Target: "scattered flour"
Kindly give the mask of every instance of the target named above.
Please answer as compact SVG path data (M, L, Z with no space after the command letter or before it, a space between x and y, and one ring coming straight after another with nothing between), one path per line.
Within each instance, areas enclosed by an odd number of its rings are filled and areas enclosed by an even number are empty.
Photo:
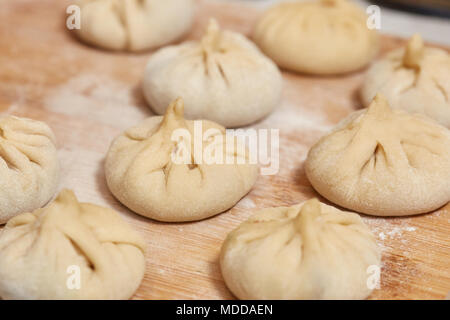
M380 240L384 240L388 238L393 239L402 237L404 231L405 232L411 232L416 231L415 227L406 226L402 227L394 227L391 229L389 229L389 225L386 226L387 231L382 231L378 233L378 236Z
M405 257L410 255L412 246L410 244L410 238L405 235L405 233L413 232L417 231L417 228L412 226L408 225L406 221L401 221L399 225L398 221L397 219L395 224L391 223L391 221L386 219L373 217L371 218L367 217L363 217L364 222L367 224L374 234L382 251L392 250L388 244L391 240L395 240L399 243L396 247L396 249L400 250Z
M68 147L63 147L58 152L61 165L60 188L73 189L79 199L84 202L90 202L105 206L109 206L109 203L100 197L98 195L99 184L104 184L102 161L105 155L101 150L97 152ZM80 153L82 153L83 157L79 157Z
M251 209L256 208L256 205L252 199L248 197L245 197L237 203L236 207L247 209Z
M44 102L44 106L51 111L64 114L70 116L76 116L89 119L93 119L104 124L124 128L134 125L152 114L142 98L139 87L134 87L127 84L98 75L86 74L82 74L71 79L67 82L59 87L55 88Z
M267 118L262 121L251 126L254 128L273 128L283 130L301 129L302 130L306 129L327 132L334 126L329 124L328 124L325 118L306 109L301 107L301 105L292 103L284 99Z

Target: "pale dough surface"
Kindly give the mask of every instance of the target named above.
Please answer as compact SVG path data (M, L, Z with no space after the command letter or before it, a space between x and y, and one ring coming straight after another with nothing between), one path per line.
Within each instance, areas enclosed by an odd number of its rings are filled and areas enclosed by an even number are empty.
M221 30L215 20L211 20L201 40L185 42L179 45L166 47L155 53L150 59L147 65L143 82L143 89L146 99L153 110L159 114L164 114L167 107L172 101L179 97L183 98L185 105L185 116L189 119L207 119L218 123L226 127L236 127L250 124L268 115L280 103L282 87L282 76L276 65L268 58L250 41L241 34L226 30Z
M0 297L4 299L129 299L138 287L143 277L145 269L145 243L141 236L125 223L115 211L87 203L79 203L72 191L63 190L55 200L45 208L28 213L24 213L10 220L0 234ZM79 275L79 288L73 280L73 275Z
M413 113L424 114L450 129L450 54L444 50L425 46L420 36L416 34L411 38L406 46L388 53L385 57L373 64L367 74L361 90L361 97L365 106L369 105L376 94L381 93L386 96L392 108L398 108Z
M104 49L113 50L140 51L157 47L173 42L189 31L192 24L195 10L195 4L193 0L79 0L75 3L81 8L81 27L75 30L80 39L90 44Z
M415 114L410 114L402 110L391 109L386 99L380 94L375 97L369 108L353 113L331 132L320 139L309 151L305 166L306 174L315 190L332 202L355 211L378 216L401 216L425 213L440 208L450 200L450 131L427 117Z
M320 0L318 1L294 2L283 2L267 10L259 20L253 32L253 38L260 48L281 67L290 70L305 73L321 75L327 75L347 73L360 69L369 63L377 54L379 46L379 40L376 30L367 28L368 18L364 11L356 5L346 0Z
M223 245L220 258L222 274L229 289L240 299L365 299L372 291L368 286L368 268L380 266L380 253L374 237L358 215L350 212L345 212L319 202L316 198L291 207L268 208L259 211L244 222L229 234Z
M169 106L164 117L150 117L138 125L127 130L113 141L106 158L105 169L107 183L110 190L118 200L135 212L147 217L161 221L176 222L200 220L220 213L232 207L244 196L248 193L256 181L259 170L257 164L250 164L248 150L237 146L233 152L226 150L225 128L213 122L205 120L196 123L202 125L197 133L194 122L183 118L183 103L180 98ZM204 156L209 154L208 150L215 154L221 152L225 162L227 154L231 160L227 163L208 163L208 159ZM193 145L199 134L204 137L207 132L211 133L203 144L203 148L195 149ZM188 163L173 161L173 156L179 152L189 155ZM190 136L174 140L173 133L180 128ZM191 152L185 153L190 146Z
M55 136L47 124L39 121L11 116L0 118L0 224L6 223L9 219L18 214L32 211L45 205L55 194L59 179L59 163L57 153Z

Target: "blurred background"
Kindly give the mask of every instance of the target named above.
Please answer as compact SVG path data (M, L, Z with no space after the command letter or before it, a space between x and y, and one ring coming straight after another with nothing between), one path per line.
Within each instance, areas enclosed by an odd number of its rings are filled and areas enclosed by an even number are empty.
M423 38L430 42L441 44L450 45L450 0L374 0L370 1L362 0L355 0L355 2L360 4L364 9L373 4L380 6L381 10L381 32L400 36L404 37L408 37L417 32L422 34ZM236 2L247 3L253 6L268 6L278 2L282 2L282 0L211 0L222 2Z

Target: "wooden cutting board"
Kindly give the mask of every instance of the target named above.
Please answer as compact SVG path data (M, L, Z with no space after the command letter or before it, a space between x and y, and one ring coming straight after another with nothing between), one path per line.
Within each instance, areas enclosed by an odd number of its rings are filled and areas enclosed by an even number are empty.
M125 129L152 115L142 96L140 84L145 64L151 53L133 54L107 52L81 44L65 27L65 10L70 1L56 0L2 0L0 7L0 111L2 115L11 114L29 117L47 122L53 129L57 137L62 169L61 187L74 189L80 200L114 208L145 236L148 244L146 275L134 299L229 299L234 297L224 284L219 268L218 259L221 244L228 233L257 209L275 206L289 206L318 195L314 192L304 173L304 161L308 150L316 140L346 115L361 107L357 94L364 72L338 77L311 77L284 72L284 90L282 102L272 114L253 128L280 128L280 169L277 175L260 177L252 191L233 208L227 212L204 221L192 223L159 223L132 213L113 198L105 183L103 160L112 139ZM376 236L383 251L383 264L380 289L374 291L370 299L443 299L450 290L450 204L434 213L414 217L388 218L363 217ZM225 27L249 35L259 12L255 9L244 5L209 2L200 0L197 19L189 38L198 38L210 17L214 17ZM385 35L382 40L382 53L401 45L405 41Z

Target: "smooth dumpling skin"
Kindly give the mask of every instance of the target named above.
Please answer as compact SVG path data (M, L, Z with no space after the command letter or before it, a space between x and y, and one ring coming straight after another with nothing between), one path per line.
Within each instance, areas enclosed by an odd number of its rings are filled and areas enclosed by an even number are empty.
M257 47L242 35L231 31L221 30L215 21L211 20L206 32L201 41L191 41L161 49L150 58L146 68L143 83L143 91L146 99L153 110L159 114L164 114L167 106L174 100L179 97L183 98L185 105L185 115L187 119L207 119L218 123L226 127L236 127L246 125L261 119L270 113L280 101L282 86L282 77L277 67L270 59L263 55Z
M173 42L187 32L192 25L195 9L194 0L80 0L75 3L81 8L81 24L80 29L76 29L77 37L90 44L105 49L116 50L139 51L158 47Z
M225 149L225 128L215 123L203 120L196 122L203 127L194 133L196 123L183 119L183 101L179 99L169 106L164 117L151 117L139 125L128 130L113 141L106 158L105 170L108 187L117 199L133 211L144 216L161 221L178 222L200 220L220 213L230 208L250 191L257 178L259 169L256 164L251 164L248 158L248 149L236 147L235 153ZM228 154L229 161L222 164L199 158L209 154L206 150L217 150L222 151L224 162ZM173 155L180 150L187 150L189 145L192 149L188 161L173 161ZM209 131L211 140L203 141L203 150L192 146L198 137L199 133L204 136ZM183 139L173 139L173 135L180 130L189 134ZM200 155L194 150L200 150Z
M18 214L34 210L43 206L54 196L58 184L59 172L59 165L53 132L45 123L29 119L10 116L0 119L0 224L6 223L9 219Z
M253 33L253 38L260 48L281 67L289 70L312 74L325 75L345 73L358 70L366 65L374 58L378 51L378 36L375 30L368 29L367 24L368 17L360 8L346 0L321 0L319 1L293 2L282 3L271 8L262 15L257 24Z
M410 40L406 46L388 53L386 57L374 63L367 73L361 92L361 97L365 106L369 105L376 94L381 93L386 97L392 108L398 108L413 113L424 114L450 129L450 54L443 50L424 46L422 38L416 34Z
M138 287L143 277L145 269L145 260L144 256L145 244L142 238L123 221L115 211L87 203L79 203L72 191L63 190L57 198L45 208L22 214L10 220L0 234L0 298L7 299L129 299ZM79 283L75 280L74 276L79 276Z
M222 274L229 289L240 299L289 299L293 300L308 299L365 299L370 293L367 279L370 275L367 271L370 266L380 266L380 253L374 238L370 231L357 214L342 211L321 203L315 198L302 204L290 207L269 208L261 210L229 234L222 247L220 261Z
M355 211L378 216L403 216L430 212L446 204L450 199L450 131L424 116L410 114L401 110L392 110L383 95L377 95L369 108L352 114L332 132L319 140L311 149L308 155L305 168L307 176L315 190L332 202Z

